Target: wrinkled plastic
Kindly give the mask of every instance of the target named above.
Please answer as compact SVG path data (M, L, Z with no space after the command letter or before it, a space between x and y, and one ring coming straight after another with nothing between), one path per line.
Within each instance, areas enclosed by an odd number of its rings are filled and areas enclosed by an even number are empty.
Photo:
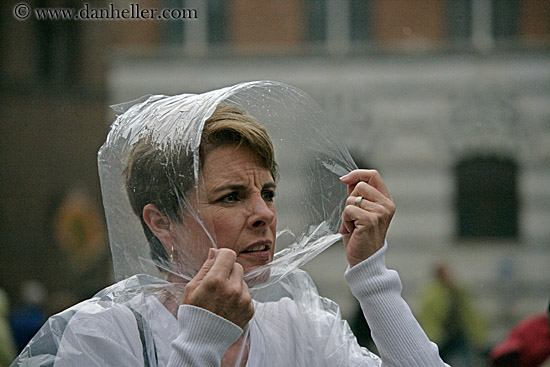
M272 262L245 275L255 306L254 318L246 329L246 339L252 340L248 360L249 365L311 366L343 366L368 355L374 365L378 365L378 358L358 346L347 324L342 320L336 304L319 296L309 276L298 268L341 238L338 232L341 213L346 199L346 188L338 178L356 168L346 148L336 137L325 115L311 98L296 88L280 83L264 81L244 83L198 95L151 96L113 107L119 115L98 155L99 172L115 272L118 283L100 292L94 297L51 318L12 365L21 366L61 366L79 353L84 353L99 365L105 365L105 351L98 353L85 346L86 332L66 326L96 315L110 315L113 324L120 324L124 318L136 326L144 346L143 353L125 350L128 346L112 344L113 350L133 358L142 366L145 359L150 366L166 366L171 351L170 341L176 337L177 329L172 315L161 308L165 299L179 305L183 294L183 284L169 284L165 274L175 275L184 280L191 280L205 259L191 259L176 266L169 261L153 259L139 219L133 212L126 191L123 171L132 148L139 140L148 139L165 152L183 151L192 158L192 169L183 173L169 162L164 167L167 176L174 184L185 174L191 175L196 189L201 179L199 148L203 125L219 104L232 105L246 112L265 128L273 143L279 173L275 202L278 220L275 258ZM285 343L285 338L273 333L273 329L286 323L291 323L300 342L291 347L280 344L288 353L273 355L276 343ZM207 243L191 244L197 246L217 247L217 239L208 217L196 210L192 216L206 234ZM191 189L183 193L175 187L182 208L189 208ZM281 320L281 325L273 325L274 320ZM55 343L55 348L43 347Z

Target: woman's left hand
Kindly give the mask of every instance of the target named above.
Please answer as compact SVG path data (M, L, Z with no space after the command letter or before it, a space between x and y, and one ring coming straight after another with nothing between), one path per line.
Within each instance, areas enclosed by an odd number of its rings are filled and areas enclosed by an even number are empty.
M346 256L351 267L370 257L383 246L388 228L396 209L395 205L391 196L379 173L375 170L355 170L340 178L342 182L348 186L348 196L342 216L342 224L340 229L346 250Z

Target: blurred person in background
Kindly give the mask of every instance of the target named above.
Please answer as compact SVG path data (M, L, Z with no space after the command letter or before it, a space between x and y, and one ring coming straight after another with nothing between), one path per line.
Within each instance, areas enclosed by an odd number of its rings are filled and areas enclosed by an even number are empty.
M486 326L484 319L475 307L467 290L457 284L452 277L446 264L436 264L433 269L433 280L421 291L419 321L430 339L437 343L440 348L440 354L442 358L455 367L472 366L485 346L485 334Z
M48 316L45 307L44 303L46 299L47 293L46 289L43 284L36 280L27 280L22 283L20 290L20 302L12 311L10 317L10 324L15 340L18 351L22 350L41 327Z
M489 363L491 367L533 367L546 366L550 365L550 335L549 318L547 313L542 313L525 318L513 327L504 341L493 348L490 354L490 359Z
M9 305L9 301L6 292L0 287L0 366L8 366L13 360L16 356L16 350L11 331L7 318L8 314Z

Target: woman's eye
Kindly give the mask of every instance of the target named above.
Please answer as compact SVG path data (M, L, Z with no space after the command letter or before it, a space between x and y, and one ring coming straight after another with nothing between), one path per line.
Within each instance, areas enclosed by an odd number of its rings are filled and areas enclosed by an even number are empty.
M230 194L223 196L219 201L226 203L232 203L238 201L238 197L237 193L230 193Z
M262 194L264 200L268 202L272 202L275 196L275 191L264 191Z

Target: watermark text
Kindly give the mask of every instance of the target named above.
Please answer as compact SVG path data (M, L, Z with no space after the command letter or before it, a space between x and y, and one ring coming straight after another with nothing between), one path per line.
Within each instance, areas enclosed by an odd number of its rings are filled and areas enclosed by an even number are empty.
M92 6L88 3L83 4L82 8L33 8L26 3L22 2L17 4L13 7L13 14L15 18L22 21L30 19L43 20L74 20L81 21L104 20L177 20L198 19L197 9L188 8L150 8L144 7L138 3L130 3L126 8L119 8L111 3L106 7L97 8Z

